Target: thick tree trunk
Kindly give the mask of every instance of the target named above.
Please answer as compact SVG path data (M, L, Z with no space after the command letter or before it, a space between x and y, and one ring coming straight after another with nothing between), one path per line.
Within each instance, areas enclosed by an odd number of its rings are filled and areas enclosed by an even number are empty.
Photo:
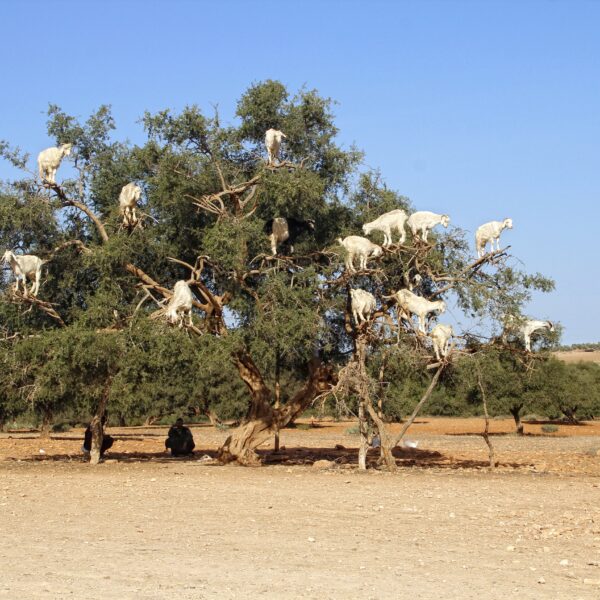
M329 390L335 377L331 369L314 360L309 365L309 377L303 388L296 393L285 405L276 410L271 404L272 393L265 383L258 369L248 354L240 351L234 358L240 375L250 392L251 402L248 414L242 423L227 439L219 451L219 460L226 463L234 461L246 465L258 465L261 461L254 450L274 435L275 431L284 427L300 416L318 395Z
M579 424L579 422L575 415L576 412L578 407L574 406L575 407L565 407L561 409L563 413L566 417L568 422L574 425Z
M522 403L521 405L515 405L510 408L510 412L514 419L516 428L516 433L520 435L524 435L524 428L523 424L521 420L520 413L523 407Z
M365 405L376 427L379 434L381 459L390 471L395 471L397 466L396 461L391 451L391 444L392 440L390 435L387 430L386 426L378 411L375 410L369 399Z

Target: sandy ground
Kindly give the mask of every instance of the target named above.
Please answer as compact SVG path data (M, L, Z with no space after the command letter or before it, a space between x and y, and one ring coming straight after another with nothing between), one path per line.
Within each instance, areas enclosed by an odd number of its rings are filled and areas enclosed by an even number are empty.
M228 432L206 427L193 428L199 449L192 459L169 459L162 451L165 429L110 429L117 440L105 463L93 468L80 458L81 430L40 441L34 434L0 434L0 598L201 599L205 598L466 599L517 598L575 600L600 599L600 424L561 428L551 436L541 436L534 425L526 426L527 436L500 435L513 427L509 421L493 421L494 440L499 467L493 474L485 466L488 452L481 438L473 434L481 430L481 420L422 419L409 431L409 439L419 442L417 449L398 449L399 471L392 474L373 469L361 474L356 468L357 437L347 433L350 423L321 423L320 428L284 430L281 441L287 449L275 457L264 448L266 466L254 469L215 465L199 459L214 452ZM335 461L328 470L311 466L318 458Z
M553 352L553 355L560 360L568 363L587 362L592 362L600 364L600 351L598 350L591 351L579 350L571 350L569 351L561 351Z

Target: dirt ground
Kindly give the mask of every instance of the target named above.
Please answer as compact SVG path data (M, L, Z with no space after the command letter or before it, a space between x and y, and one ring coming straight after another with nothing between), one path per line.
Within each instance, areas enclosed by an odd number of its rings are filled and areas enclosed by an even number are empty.
M600 365L600 351L596 350L570 350L568 351L561 351L553 352L553 355L560 360L567 363L588 362L593 362Z
M166 428L108 429L116 440L104 463L93 468L80 458L81 429L40 440L35 433L0 433L0 598L202 599L206 598L425 599L600 599L600 422L574 426L560 425L557 433L542 435L540 424L526 424L524 437L514 436L512 421L491 422L498 469L492 473L487 468L487 449L480 435L481 419L423 419L410 428L407 438L418 447L397 449L399 469L394 475L373 468L363 474L356 469L357 436L348 432L353 423L320 422L282 431L283 451L275 456L266 445L261 451L266 465L257 469L216 465L204 456L212 456L228 432L210 427L193 427L198 452L191 459L172 459L163 453ZM371 451L371 464L375 467L376 451Z

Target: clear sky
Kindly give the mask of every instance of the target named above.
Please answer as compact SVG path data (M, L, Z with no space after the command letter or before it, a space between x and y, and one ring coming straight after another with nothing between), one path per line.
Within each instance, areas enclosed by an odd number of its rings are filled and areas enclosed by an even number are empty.
M417 209L449 213L453 223L473 232L481 222L512 216L515 228L503 236L526 270L553 276L558 286L553 294L536 296L526 312L533 317L559 321L565 326L564 343L600 341L599 297L600 159L600 2L466 1L461 2L341 1L109 1L3 0L0 4L0 42L3 82L0 98L0 136L35 154L49 143L45 133L45 110L49 101L82 118L103 102L112 105L120 137L141 141L139 118L143 112L195 103L207 109L215 102L225 119L232 119L236 101L250 83L270 78L282 80L292 91L304 85L336 100L337 123L343 145L355 144L366 153L365 166L380 168L389 186L410 197ZM0 164L0 178L11 174Z

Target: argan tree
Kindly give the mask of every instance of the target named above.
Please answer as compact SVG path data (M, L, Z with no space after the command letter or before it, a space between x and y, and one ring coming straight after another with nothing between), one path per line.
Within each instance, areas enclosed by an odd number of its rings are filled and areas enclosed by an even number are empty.
M4 157L23 173L23 178L5 183L0 198L0 237L2 245L46 259L43 285L37 298L12 291L10 277L5 277L0 308L3 326L2 358L28 343L39 358L48 339L51 372L57 382L70 381L75 388L94 390L88 395L99 442L101 417L106 407L118 412L137 405L155 416L182 408L186 402L208 413L227 396L241 400L240 384L246 387L247 406L239 427L233 431L219 452L222 462L258 463L257 447L303 413L315 399L336 389L358 394L364 410L381 430L388 465L394 441L385 435L382 412L386 404L371 373L382 356L405 353L426 380L433 366L435 384L445 366L432 364L426 338L394 313L393 302L383 297L418 282L418 292L429 299L443 298L471 316L492 319L518 312L532 290L553 287L544 277L523 275L512 264L505 249L475 260L461 229L431 236L430 243L409 239L404 246L394 245L369 269L351 275L342 268L344 255L335 238L360 232L361 224L393 208L411 209L407 199L386 188L378 174L360 172L361 153L338 145L330 100L309 89L291 95L280 82L268 81L251 86L239 100L234 124L223 124L216 109L209 116L193 105L176 114L168 110L143 116L147 141L139 146L114 140L115 125L108 107L102 107L83 123L52 105L48 112L48 133L58 144L73 143L73 152L60 168L56 185L42 180L32 171L30 158L5 142L0 148ZM315 232L298 239L293 254L272 256L264 225L276 216L316 222ZM192 326L177 328L160 317L177 280L187 281L194 295ZM348 292L353 286L369 290L381 301L371 322L358 328L350 318ZM44 379L22 359L11 371L20 399L41 403ZM122 221L117 200L123 185L133 182L143 189L136 223ZM278 161L268 165L263 140L268 128L276 128L287 134ZM78 360L55 356L57 347L69 346L71 339L80 344ZM57 405L78 401L67 388L51 401ZM95 354L103 368L93 375L85 364ZM234 383L229 373L233 368L239 377ZM288 385L279 389L282 372Z

